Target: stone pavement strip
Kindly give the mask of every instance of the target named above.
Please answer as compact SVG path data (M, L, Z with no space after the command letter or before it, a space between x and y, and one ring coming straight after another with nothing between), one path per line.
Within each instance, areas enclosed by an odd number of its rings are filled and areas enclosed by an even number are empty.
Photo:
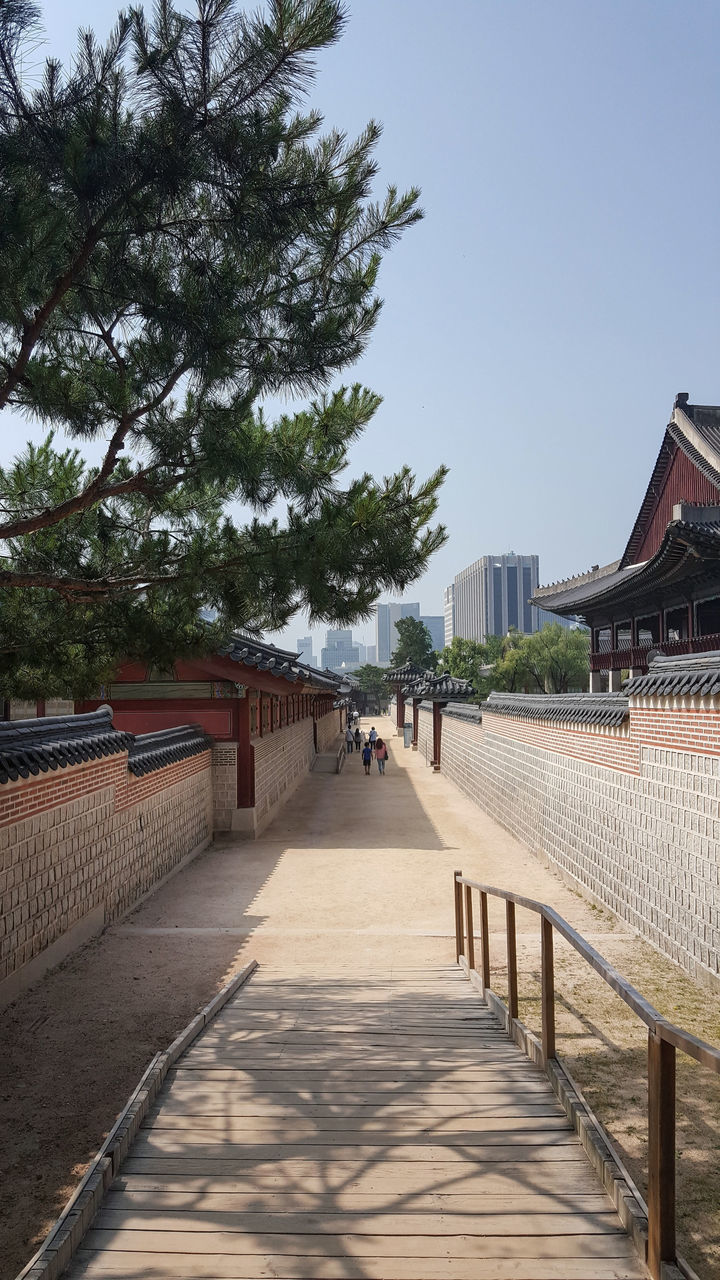
M349 969L318 973L258 970L184 1055L170 1074L70 1269L71 1280L201 1277L242 1280L260 1277L394 1280L639 1280L646 1274L546 1079L508 1039L456 967L395 969L391 978Z

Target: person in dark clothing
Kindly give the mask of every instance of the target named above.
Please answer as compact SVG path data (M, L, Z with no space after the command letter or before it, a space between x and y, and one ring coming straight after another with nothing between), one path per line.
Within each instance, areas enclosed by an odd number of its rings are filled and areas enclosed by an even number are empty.
M361 747L361 741L362 743L360 727L355 728L354 736L355 748L359 751Z
M366 743L362 750L362 759L366 776L370 776L370 771L372 759L372 749L368 742Z

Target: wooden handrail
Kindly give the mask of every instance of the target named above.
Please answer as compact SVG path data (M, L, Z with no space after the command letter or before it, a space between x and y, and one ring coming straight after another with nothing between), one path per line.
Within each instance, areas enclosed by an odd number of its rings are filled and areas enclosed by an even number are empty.
M472 890L480 894L481 986L492 993L489 954L488 897L505 900L508 980L508 1012L511 1022L519 1025L515 911L517 905L541 917L542 1056L546 1066L555 1056L555 1006L553 935L556 930L601 977L648 1028L648 1267L653 1280L661 1280L663 1264L676 1264L675 1215L675 1084L676 1052L677 1048L711 1071L720 1074L720 1050L668 1021L593 947L551 906L510 891L471 880L457 870L454 874L456 953L473 971L475 942L472 907Z

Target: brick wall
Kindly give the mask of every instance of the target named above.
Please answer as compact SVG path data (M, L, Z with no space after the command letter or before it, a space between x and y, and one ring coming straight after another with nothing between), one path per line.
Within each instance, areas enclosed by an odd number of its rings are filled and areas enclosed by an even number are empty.
M255 758L255 811L258 824L262 824L267 815L277 806L285 794L296 785L300 778L309 771L314 757L313 723L311 718L307 718L254 740Z
M418 753L429 763L433 757L433 721L432 704L420 704L418 711ZM444 734L442 746L444 750Z
M218 831L229 831L232 826L232 817L237 805L237 758L238 748L236 743L221 743L214 746L212 753L212 774L214 821L214 829Z
M317 752L324 752L339 748L343 713L336 708L317 720Z
M212 794L209 750L139 777L129 774L126 753L3 784L0 794L0 996L4 982L61 940L63 936L90 915L104 923L118 918L194 849L208 842L212 832Z
M720 712L716 699L630 699L628 720L619 727L584 726L483 712L482 726L449 713L443 716L442 771L489 814L539 854L547 856L568 879L582 887L693 974L720 977Z

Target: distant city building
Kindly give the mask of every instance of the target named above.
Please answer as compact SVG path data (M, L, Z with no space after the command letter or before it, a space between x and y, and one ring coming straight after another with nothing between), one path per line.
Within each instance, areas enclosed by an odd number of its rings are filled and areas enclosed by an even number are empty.
M443 616L433 615L429 616L425 615L421 615L420 620L427 628L431 636L432 646L435 651L439 652L444 648L445 638L445 621Z
M321 652L321 667L337 672L344 670L354 670L360 665L358 645L353 642L351 629L334 629L326 632L326 645Z
M366 648L366 663L372 665L377 665L377 645L368 645Z
M539 556L507 554L482 557L456 575L453 586L454 634L462 638L484 642L489 635L504 636L511 627L525 634L535 633L540 627L539 610L529 603L539 585Z
M377 666L390 666L391 654L399 643L395 624L402 618L409 617L420 619L420 607L419 602L405 603L400 602L380 604L376 605L376 634Z
M444 616L444 646L449 647L455 634L454 613L454 583L445 589L443 594Z
M366 654L367 653L366 646L361 642L355 641L356 646L358 650L358 655L360 664L363 665L367 662Z
M317 667L317 662L313 652L313 643L312 636L297 638L296 645L298 654L302 654L303 659L306 664L313 667Z

